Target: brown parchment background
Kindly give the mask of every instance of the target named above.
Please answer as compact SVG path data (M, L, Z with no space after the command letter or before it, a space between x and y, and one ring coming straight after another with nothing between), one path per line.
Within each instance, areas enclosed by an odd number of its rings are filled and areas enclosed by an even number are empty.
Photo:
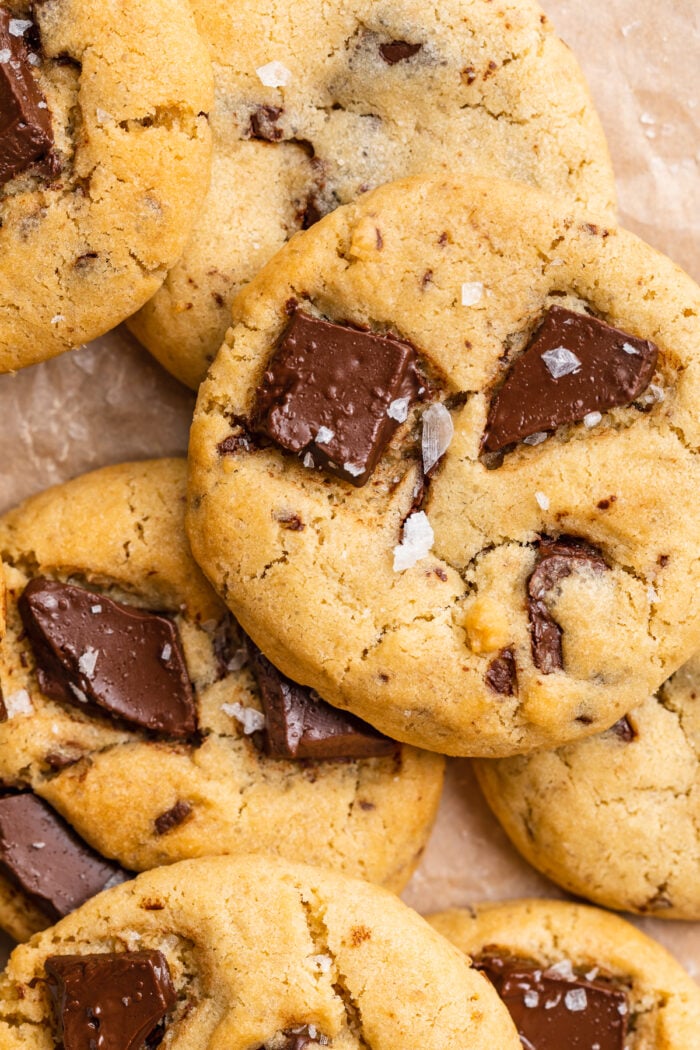
M617 171L622 223L674 258L700 281L700 0L540 0L562 36L576 52L588 78L606 130ZM118 330L83 349L11 376L0 376L0 513L33 492L99 466L128 459L184 453L194 397L158 367L125 331ZM404 898L423 912L478 900L562 894L518 857L482 801L467 760L450 762L447 787L435 831L423 862ZM700 979L700 924L642 920L638 924L663 943ZM0 962L5 958L0 937Z

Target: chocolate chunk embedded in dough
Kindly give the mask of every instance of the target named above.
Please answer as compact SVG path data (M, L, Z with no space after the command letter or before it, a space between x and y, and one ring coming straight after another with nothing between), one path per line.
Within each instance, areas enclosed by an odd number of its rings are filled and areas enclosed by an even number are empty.
M176 626L166 617L140 610L79 587L41 577L33 580L25 589L19 601L19 610L36 659L39 686L47 696L76 705L88 711L93 707L140 727L177 737L187 736L196 730L196 721L193 694Z
M44 800L31 793L0 797L0 871L44 912L51 921L57 921L111 884L124 881L129 877L118 865L105 859L91 849Z
M604 572L608 567L599 551L584 541L573 537L563 537L555 541L544 539L540 542L539 561L528 582L528 603L533 659L535 666L547 675L563 668L562 643L562 630L550 614L546 601L548 593L579 567L586 567L596 572Z
M542 968L533 963L505 956L485 956L475 964L489 977L512 1016L524 1047L532 1050L624 1050L629 1005L626 993L610 983L564 974L565 966L560 967L561 971Z
M282 108L266 105L258 107L251 115L250 124L251 137L270 142L279 142L283 136L283 130L277 123L283 112Z
M382 735L357 717L334 708L319 698L308 689L293 682L276 669L255 646L249 642L253 669L260 689L265 716L264 746L266 752L273 757L291 759L329 759L378 757L394 754L398 747L396 742Z
M412 57L422 49L422 43L414 44L404 41L392 41L392 42L381 44L379 50L384 61L390 65L395 65Z
M368 481L398 424L387 412L394 400L406 398L412 401L418 398L422 385L416 369L417 355L413 347L394 338L328 322L297 311L281 338L258 389L253 417L254 426L283 448L303 455L308 466L321 466L359 488Z
M482 443L483 451L496 452L533 434L553 430L560 425L582 421L586 415L629 404L643 393L653 378L659 350L653 343L636 338L595 318L556 306L551 307L527 348L513 363L503 384L493 397Z
M64 1050L141 1050L145 1045L156 1045L150 1040L177 1000L166 959L158 950L122 953L52 956L46 958L45 969L57 1024L57 1033Z
M4 8L0 7L0 185L4 184L36 162L44 159L51 150L54 142L50 112L32 72L23 36L10 31L17 23Z
M160 836L166 834L173 829L185 822L192 812L192 804L185 800L179 800L173 807L159 815L154 822L156 833Z
M491 689L500 695L511 696L516 692L517 675L513 649L505 649L489 663L486 675L486 682Z

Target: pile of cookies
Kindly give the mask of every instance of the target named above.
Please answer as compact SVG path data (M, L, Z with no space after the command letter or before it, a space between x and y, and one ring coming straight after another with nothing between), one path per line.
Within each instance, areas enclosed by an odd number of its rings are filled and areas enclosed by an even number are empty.
M197 394L188 457L107 466L35 495L0 518L0 926L19 942L0 981L0 1050L309 1050L313 1049L698 1050L700 988L660 946L610 912L577 903L527 900L450 910L424 920L397 899L420 862L439 803L446 755L472 757L488 803L522 855L566 890L608 909L700 920L700 556L700 289L673 263L616 225L614 177L602 130L576 60L533 0L336 0L323 4L211 0L0 0L0 371L11 372L93 340L124 320L148 351Z

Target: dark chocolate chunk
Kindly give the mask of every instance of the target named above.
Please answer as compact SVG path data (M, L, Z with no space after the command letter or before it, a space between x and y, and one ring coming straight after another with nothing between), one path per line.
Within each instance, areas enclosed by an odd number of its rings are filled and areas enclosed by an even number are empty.
M328 322L297 311L281 338L258 390L254 414L254 426L283 448L303 455L307 465L319 466L359 487L368 481L398 423L387 413L393 400L407 398L415 401L422 387L416 368L417 356L413 347L394 338Z
M144 1045L155 1046L153 1038L167 1014L176 1004L177 996L173 986L167 961L160 951L141 951L117 954L55 955L47 958L44 965L57 1023L57 1034L64 1050L142 1050Z
M513 363L503 384L493 398L482 443L484 452L495 452L534 434L553 430L561 424L580 422L589 412L604 412L616 406L628 405L642 394L652 380L659 350L652 342L636 338L593 317L552 306L527 348Z
M250 120L250 133L253 138L275 143L283 138L283 130L276 123L283 112L282 108L266 105L258 107L253 113Z
M196 730L194 698L177 629L170 619L114 601L86 589L39 577L27 586L19 600L19 610L37 662L37 676L41 690L49 697L89 709L94 705L102 711L143 728L178 737L188 736Z
M33 75L26 46L22 37L10 32L10 25L16 21L4 8L0 7L0 186L47 156L53 148L53 135L50 114L45 100Z
M404 41L394 41L382 44L379 48L380 53L384 61L390 65L395 65L412 57L422 49L422 43L414 44Z
M563 668L562 643L562 631L549 612L546 602L547 594L579 567L589 568L596 572L603 572L608 568L599 550L575 537L563 537L555 541L545 538L540 541L539 561L528 582L528 604L533 660L536 667L547 675Z
M0 797L0 871L44 912L51 921L58 920L110 885L126 880L129 876L118 865L103 858L89 847L44 800L32 794L25 793Z
M632 742L636 738L637 734L627 716L625 716L614 724L609 731L626 743Z
M355 716L332 707L307 688L293 682L274 667L253 644L249 642L252 666L259 686L265 715L264 748L266 753L275 758L324 760L347 758L355 759L390 755L396 752L398 745Z
M486 675L486 682L493 691L501 695L510 696L515 695L517 683L517 675L513 649L504 649L490 663Z
M566 975L555 969L544 969L531 962L500 955L481 957L475 965L488 976L510 1012L525 1050L624 1050L629 1007L626 993L610 982Z
M159 836L163 835L184 822L192 814L192 806L187 800L179 800L174 806L157 817L154 823L156 832Z
M331 1040L317 1031L313 1026L303 1025L280 1033L286 1040L281 1044L275 1036L274 1044L277 1050L306 1050L307 1047L314 1046L326 1046L331 1045ZM264 1050L264 1047L259 1047L258 1050Z

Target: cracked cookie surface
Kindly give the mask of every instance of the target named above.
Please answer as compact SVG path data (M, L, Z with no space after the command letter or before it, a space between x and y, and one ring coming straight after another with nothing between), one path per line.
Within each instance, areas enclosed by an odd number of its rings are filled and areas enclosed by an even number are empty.
M248 632L283 671L396 738L446 753L498 757L555 745L605 730L691 657L700 642L698 462L700 403L700 290L684 273L629 233L595 224L588 216L526 187L486 179L464 183L416 177L377 190L297 236L236 299L233 326L200 393L191 437L189 532L196 558ZM277 445L255 414L263 388L273 389L300 312L354 332L392 336L383 343L413 348L428 399L455 433L424 486L425 399L402 405L401 419L368 483L359 488L320 469L314 441L294 456ZM629 338L653 343L657 350L652 382L632 403L576 415L565 423L492 454L482 452L489 407L510 369L534 343L542 317L557 306L567 322L586 311L607 339L614 324L622 353L643 362ZM319 415L326 441L335 411L340 428L345 408L342 384ZM288 514L305 526L292 533L279 523ZM292 402L279 400L281 420ZM379 390L378 404L395 395ZM546 639L546 661L536 631Z
M626 999L626 1035L620 1040L620 1032L609 1044L628 1050L694 1050L700 1025L700 991L694 981L666 950L624 920L597 909L558 901L524 900L498 904L477 905L474 909L454 909L428 917L434 928L472 958L475 964L483 956L510 958L535 964L542 972L554 966L553 976L558 982L574 973L595 984L607 984L622 991ZM523 1013L538 1006L534 995ZM588 1050L588 1043L581 1042L582 1050ZM574 999L575 1016L580 1006Z
M153 871L92 901L54 927L15 951L0 981L0 1039L5 1049L43 1050L54 1045L48 992L42 978L47 957L135 951L160 951L165 958L178 1001L165 1019L164 1045L190 1050L266 1050L281 1046L330 1046L343 1050L401 1050L413 1044L429 1050L465 1045L476 1050L517 1050L520 1044L507 1012L484 977L470 967L462 954L391 894L376 887L315 868L255 856L248 858L207 858ZM314 1030L309 1043L285 1043L285 1034L296 1029Z
M224 339L234 295L291 236L337 206L384 182L425 171L489 173L526 182L585 204L611 219L615 209L614 181L606 143L578 64L569 49L557 38L539 6L529 0L447 0L427 4L419 0L353 0L349 3L313 4L282 0L269 4L197 0L192 4L202 38L208 43L218 83L212 121L215 145L211 191L185 253L158 293L129 324L134 333L176 377L196 388Z
M612 908L664 918L700 919L700 665L697 655L660 688L657 694L631 710L626 717L606 733L553 751L476 764L477 777L490 806L519 851L536 867L571 892Z
M178 0L117 0L97 5L81 0L54 0L36 5L25 0L6 0L0 9L10 16L10 34L20 62L51 119L49 164L16 163L0 186L0 372L7 372L57 355L109 330L136 310L155 292L183 249L208 184L211 144L207 116L213 99L211 65L187 6Z
M37 495L0 519L0 543L7 594L8 629L0 645L0 675L4 721L0 722L0 778L6 791L32 791L54 808L99 855L116 859L125 869L140 870L194 856L260 850L336 868L400 890L417 864L439 801L444 767L441 757L399 746L385 757L299 762L266 755L249 733L263 722L261 695L237 627L192 561L184 534L185 461L163 460L105 468ZM35 657L16 606L29 581L41 577L89 588L95 610L104 615L106 598L165 615L175 627L194 692L198 729L184 738L149 732L125 721L116 721L83 702L66 703L43 694L37 680ZM50 921L12 881L0 855L0 925L23 939ZM99 650L91 655L89 646L81 658L83 669L95 672L108 657Z

